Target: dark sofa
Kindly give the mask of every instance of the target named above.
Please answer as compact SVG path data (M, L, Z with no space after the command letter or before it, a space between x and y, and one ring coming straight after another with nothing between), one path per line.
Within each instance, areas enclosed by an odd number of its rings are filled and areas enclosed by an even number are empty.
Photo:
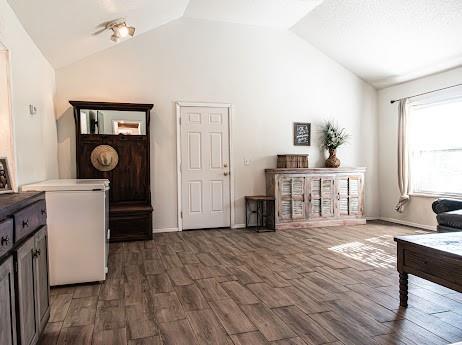
M432 205L433 211L437 214L436 218L438 223L437 230L440 232L449 232L462 231L462 200L448 199L437 199Z

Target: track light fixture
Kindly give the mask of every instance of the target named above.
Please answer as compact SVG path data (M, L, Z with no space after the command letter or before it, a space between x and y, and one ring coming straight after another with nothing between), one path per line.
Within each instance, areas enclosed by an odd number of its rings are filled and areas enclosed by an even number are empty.
M98 35L108 30L112 30L111 41L118 42L122 38L129 37L127 36L133 37L135 32L135 27L131 26L128 26L124 18L120 18L113 20L99 24L96 28L102 28L92 34L94 35Z
M131 26L128 26L124 20L124 22L116 24L109 28L114 32L111 36L111 40L115 42L117 42L122 38L124 38L128 36L133 37L135 32L135 27Z

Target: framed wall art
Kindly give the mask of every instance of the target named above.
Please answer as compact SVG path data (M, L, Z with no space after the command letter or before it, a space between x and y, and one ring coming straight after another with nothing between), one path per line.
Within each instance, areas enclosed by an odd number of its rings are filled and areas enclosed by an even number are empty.
M294 124L293 131L293 135L294 145L297 146L310 146L311 144L311 123L307 123L295 122Z
M7 158L3 157L4 158L0 158L0 194L8 193L12 193L13 191L12 183L8 165Z

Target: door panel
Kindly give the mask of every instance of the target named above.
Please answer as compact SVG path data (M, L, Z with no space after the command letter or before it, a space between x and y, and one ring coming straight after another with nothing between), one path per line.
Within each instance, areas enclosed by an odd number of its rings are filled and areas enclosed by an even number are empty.
M191 170L199 170L202 168L201 159L201 154L202 150L201 145L202 141L201 134L200 132L192 132L188 133L188 142L189 140L188 147L188 160L189 164L188 168Z
M39 317L39 328L41 331L48 321L49 305L50 298L48 268L48 245L47 228L43 227L35 236L35 245L38 255L36 258L36 272L37 304L38 308L37 313Z
M349 211L348 188L348 178L338 178L337 180L338 196L338 209L339 215L348 215Z
M211 207L212 212L224 212L223 201L224 198L223 181L219 180L217 181L211 181L211 201L212 209Z
M223 151L222 142L222 133L209 133L210 151L211 158L210 161L210 168L213 169L222 169L223 167L223 162L222 155Z
M0 344L11 345L17 345L16 336L16 327L15 306L14 283L14 272L12 255L10 258L0 265Z
M278 211L279 219L284 221L295 220L302 220L306 218L305 196L306 192L306 179L303 177L295 177L283 177L279 178L278 186L279 190L279 209Z
M181 119L181 169L182 179L181 183L182 203L181 207L183 218L183 229L226 227L230 227L230 188L229 165L229 119L228 108L196 107L181 107Z
M309 186L310 190L309 207L309 219L323 218L327 218L334 217L334 177L313 177L310 181Z
M189 195L188 193L189 201L188 210L190 214L198 213L202 214L202 201L203 197L202 194L203 190L202 185L202 181L190 181L188 182L189 186Z
M343 176L337 178L337 190L338 208L338 212L339 216L349 216L360 215L362 214L361 199L361 185L362 185L360 176Z
M292 220L302 220L306 218L305 213L305 192L306 188L305 183L305 177L293 177L291 186L292 190Z
M35 292L36 277L35 274L35 260L34 256L35 248L35 239L32 237L20 247L17 251L18 275L17 279L18 283L18 290L17 288L18 298L19 324L21 343L23 345L35 344L38 334L38 321L37 306Z
M278 186L280 187L278 188L279 196L278 201L279 199L279 209L278 211L280 220L290 220L292 217L292 195L291 191L292 187L292 178L283 177L279 179Z

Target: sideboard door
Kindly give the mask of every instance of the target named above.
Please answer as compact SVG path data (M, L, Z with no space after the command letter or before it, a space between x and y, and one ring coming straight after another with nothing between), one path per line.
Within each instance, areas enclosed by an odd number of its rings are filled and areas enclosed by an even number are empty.
M339 216L359 216L363 214L362 199L362 179L360 175L354 175L350 176L339 176L337 179L337 197L338 203L337 208Z
M35 240L33 236L23 244L17 251L17 266L18 270L17 275L17 291L18 311L20 341L21 345L30 345L35 344L38 338L39 331L38 328L39 324L38 320L37 309L36 291L35 286L36 282L35 275L36 271L35 266Z
M325 218L330 218L335 216L334 209L335 192L334 185L335 177L324 176L322 177L312 177L309 182L309 193L308 216L310 219Z
M48 238L47 227L45 226L34 236L35 240L35 245L38 255L36 258L36 281L37 299L39 327L40 332L45 326L48 321L48 317L50 310L50 297L48 263Z
M14 272L12 255L7 260L0 265L0 344L5 345L17 345L16 334L15 299L14 280Z
M279 220L284 221L297 221L306 219L305 201L306 189L306 177L291 176L293 177L283 177L279 178L278 188L279 208L278 210Z

